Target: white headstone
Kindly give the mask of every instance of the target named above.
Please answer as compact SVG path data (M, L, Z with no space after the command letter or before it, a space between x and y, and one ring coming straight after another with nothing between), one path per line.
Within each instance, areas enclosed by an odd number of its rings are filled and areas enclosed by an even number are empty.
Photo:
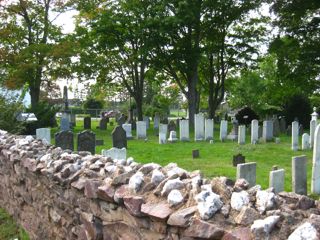
M238 144L241 145L245 144L246 126L244 125L240 125L238 129Z
M169 124L160 124L159 127L159 134L162 133L164 133L167 139L168 125Z
M213 119L205 119L205 139L206 141L213 140L214 132L214 123Z
M177 134L176 136L176 131L170 131L170 134L168 140L170 142L174 142L178 141Z
M305 133L302 135L302 150L305 150L310 149L310 138L309 134Z
M49 128L38 128L40 129L36 129L36 138L39 139L44 140L49 144L51 144L51 133Z
M123 148L121 149L113 147L114 148L112 148L108 150L102 150L102 154L103 156L112 158L114 160L126 160L126 148Z
M194 115L195 121L194 120L195 137L195 141L203 141L205 136L204 135L204 117L202 113L198 113L200 114L196 114Z
M315 106L313 109L313 113L311 115L312 118L310 119L313 120L317 121L318 117L318 114L316 110L317 110Z
M267 120L269 121L264 121L263 124L263 132L262 136L264 141L268 141L272 140L273 136L273 121Z
M311 120L310 123L310 147L313 148L314 142L314 136L317 123L317 121L315 120Z
M136 128L137 127L136 131L137 135L137 139L145 139L147 136L147 127L146 122L142 121L137 121L136 126L137 124Z
M221 141L225 141L227 137L227 133L228 123L226 120L221 120L220 125L220 139Z
M179 126L180 136L180 141L188 141L190 140L189 133L189 120L180 120Z
M258 120L255 119L251 121L251 144L254 144L258 143L259 137L259 124Z
M150 118L148 116L144 116L143 119L144 122L146 122L146 128L149 129L150 125Z
M293 121L295 122L292 122L292 149L293 151L297 151L299 147L299 123L297 121Z
M122 124L122 128L124 129L126 133L126 137L127 139L131 139L133 138L132 134L131 130L132 132L132 128L131 124Z
M277 193L284 191L285 172L285 170L283 169L278 169L280 170L276 170L270 171L269 178L269 186L270 188L273 187L276 194Z
M159 132L159 144L165 144L167 142L167 138L166 135L167 135L165 131L165 133L163 132Z
M311 188L311 192L316 194L320 194L320 125L317 125L315 132L314 144L313 153L313 158L312 173Z
M154 129L158 129L159 127L160 120L160 116L156 114L154 117Z

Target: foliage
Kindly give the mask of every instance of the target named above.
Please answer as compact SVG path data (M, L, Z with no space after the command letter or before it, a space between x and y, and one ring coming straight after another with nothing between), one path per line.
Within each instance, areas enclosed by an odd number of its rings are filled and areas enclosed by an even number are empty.
M13 133L18 134L22 133L24 129L24 126L22 122L17 121L16 116L17 118L18 113L22 112L23 111L23 107L22 102L18 100L18 96L16 96L7 92L0 94L0 129Z
M301 95L295 95L288 99L286 103L285 104L283 114L285 117L287 124L291 124L297 117L299 123L303 125L304 127L308 127L311 119L310 113L311 115L312 111L310 100L304 95L299 94Z
M30 239L28 235L23 229L18 226L12 218L4 209L0 208L0 239L11 239L28 240Z
M88 98L83 104L83 108L86 109L102 109L104 106L104 101L95 99L93 98Z
M235 116L238 121L239 124L242 125L246 125L250 124L252 120L256 119L259 120L259 116L249 107L243 107L245 108L240 109ZM246 115L246 119L245 117Z

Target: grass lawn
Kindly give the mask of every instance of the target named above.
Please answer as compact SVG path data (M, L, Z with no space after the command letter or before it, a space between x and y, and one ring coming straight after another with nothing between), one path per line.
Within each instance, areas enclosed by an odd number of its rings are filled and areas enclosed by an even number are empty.
M151 125L148 131L148 141L140 140L128 140L127 157L132 156L138 162L143 163L156 162L163 166L171 162L175 162L181 167L190 171L200 169L206 177L226 176L232 179L236 179L236 168L232 166L233 155L240 153L246 157L246 162L257 162L257 184L260 184L263 188L267 188L269 183L269 172L274 164L285 169L285 191L291 191L291 162L293 156L306 155L308 159L308 192L310 192L311 171L312 163L312 150L298 151L294 153L291 149L291 137L284 135L280 136L281 140L280 144L271 143L252 145L250 143L250 134L247 130L246 144L239 146L236 142L228 141L222 143L219 140L219 129L216 128L214 132L215 137L213 145L208 142L193 142L193 132L190 135L191 142L184 142L170 143L162 145L158 144L158 139ZM102 149L108 149L112 147L111 131L115 127L108 124L108 130L103 130L95 129L99 122L92 120L92 129L96 134L96 139L104 139L104 146L96 146L96 153L100 154ZM83 130L83 121L78 121L77 125L74 129L75 134ZM192 149L199 149L200 153L200 158L196 159L192 159ZM58 132L58 128L53 128L52 133ZM76 134L75 135L75 150L76 148ZM133 131L133 136L135 136L135 131ZM52 143L55 143L53 138Z
M24 240L29 240L29 238L27 234L22 228L18 227L18 226L15 222L10 216L4 209L0 208L0 239L3 240L11 240L15 239Z

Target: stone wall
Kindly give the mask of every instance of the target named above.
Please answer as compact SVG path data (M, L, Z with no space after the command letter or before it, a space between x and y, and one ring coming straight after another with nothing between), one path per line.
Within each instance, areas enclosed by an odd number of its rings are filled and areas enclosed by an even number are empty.
M5 208L29 233L32 239L160 239L266 239L287 239L290 235L291 239L320 239L320 220L318 202L305 196L282 192L275 195L272 189L262 190L258 185L248 189L249 183L241 178L235 182L224 177L215 178L210 180L204 179L198 171L188 172L173 164L163 167L153 163L142 165L135 162L131 159L117 161L98 155L92 155L88 152L69 152L44 143L31 137L14 136L0 130L0 206Z

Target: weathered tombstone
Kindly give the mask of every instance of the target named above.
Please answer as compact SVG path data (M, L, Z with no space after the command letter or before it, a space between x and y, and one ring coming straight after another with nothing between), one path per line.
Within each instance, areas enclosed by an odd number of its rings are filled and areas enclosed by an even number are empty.
M282 117L280 120L280 129L281 133L285 133L286 131L286 122L285 118Z
M258 143L259 137L259 124L258 120L255 119L251 121L251 144L255 144Z
M205 140L208 141L212 140L214 135L214 123L213 119L205 119Z
M307 159L305 155L300 156L292 157L292 191L298 194L306 195L307 193Z
M180 141L188 141L190 140L189 133L189 120L182 120L181 118L180 123L180 129L179 127L180 135Z
M238 144L241 145L245 144L246 126L244 125L240 125L238 129Z
M122 128L125 130L126 134L126 138L128 139L132 139L133 138L131 130L131 124L122 124Z
M47 142L45 143L51 144L51 132L49 128L38 128L40 129L36 129L36 139L44 140Z
M99 124L99 129L102 130L106 130L107 128L107 119L105 118L101 118Z
M292 127L290 124L287 128L286 133L287 131L287 136L291 136L292 134Z
M299 136L303 136L302 135L304 132L304 128L302 124L300 124L299 127L298 132Z
M169 134L168 142L174 143L172 142L177 142L178 140L176 133L176 131L170 131L170 136Z
M292 123L292 149L293 151L297 151L299 147L299 123L295 121L293 122Z
M91 129L91 117L87 116L88 117L84 117L84 129Z
M233 156L233 166L235 167L239 164L241 164L245 163L245 156L243 156L243 155L239 153L239 154Z
M171 119L168 125L168 133L170 133L172 131L176 131L176 125L174 121L172 120Z
M311 192L316 194L320 194L320 125L317 125L315 132L314 140L313 155L312 175L311 186Z
M149 129L150 125L150 118L148 116L144 116L143 119L144 122L146 122L146 128Z
M66 131L70 130L70 123L69 118L67 114L63 113L63 114L60 121L60 130L62 131Z
M160 116L157 114L155 114L154 119L154 129L158 129L159 127L160 120Z
M310 149L310 138L309 134L305 133L302 135L302 150L306 150Z
M310 123L310 147L313 148L315 135L316 124L317 124L316 120L311 120Z
M284 191L285 172L285 170L283 169L278 169L280 170L276 170L270 171L269 178L269 188L274 188L274 192L277 193Z
M193 159L199 158L200 154L199 153L199 149L196 149L192 150L192 155Z
M258 133L259 139L262 138L263 132L263 127L262 126L258 126Z
M72 113L70 113L69 116L70 123L72 126L76 126L76 115Z
M95 154L96 138L96 134L89 130L85 130L77 134L77 151L88 151L92 153L93 154Z
M127 119L125 115L123 113L117 120L118 125L121 126L125 123Z
M243 178L247 180L249 184L250 188L251 187L256 185L256 163L254 162L250 162L252 163L248 163L238 164L237 167L237 179Z
M279 137L276 137L275 139L275 143L278 144L280 144L281 141Z
M221 120L220 125L220 139L221 141L225 141L227 137L227 133L228 123L226 120Z
M204 131L204 115L201 113L194 115L194 133L195 141L203 141L205 136Z
M167 141L167 137L166 139L167 133L165 132L166 133L162 132L159 132L159 144L165 144Z
M118 149L120 148L114 148L113 146L113 148L106 150L107 149L102 150L102 153L101 153L103 156L112 158L114 160L124 160L122 159L126 160L127 151L126 148Z
M163 123L159 124L159 136L162 132L162 134L165 134L165 138L167 138L168 128L168 124L161 124Z
M137 139L145 139L147 137L147 133L146 135L147 131L146 122L142 121L138 121L137 124L137 129L136 133L137 135Z
M74 150L73 133L70 131L61 131L55 134L55 145L56 147L60 147L64 150L67 149Z
M273 136L273 121L268 120L263 122L263 136L262 136L264 141L266 142L272 140Z
M276 137L278 137L280 133L280 125L279 120L276 116L276 118L274 118L273 123L273 135Z
M121 127L123 126L116 126L112 132L112 137L113 147L118 148L127 148L127 142L126 131Z
M235 118L232 123L233 125L231 132L228 134L227 139L229 139L233 141L237 141L238 137L238 131L239 125L237 120Z

